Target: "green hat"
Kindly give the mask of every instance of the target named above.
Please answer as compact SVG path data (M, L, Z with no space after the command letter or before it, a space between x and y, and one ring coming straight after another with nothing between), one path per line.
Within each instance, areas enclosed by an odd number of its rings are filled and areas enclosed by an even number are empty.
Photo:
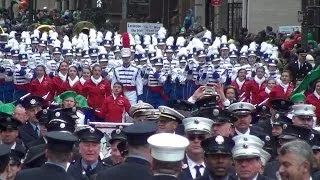
M89 107L87 101L87 100L84 96L80 95L79 96L76 92L72 91L65 91L65 92L54 98L54 102L59 103L57 104L62 104L63 101L68 98L72 97L74 98L76 102L76 106L78 107L85 108Z
M88 108L89 107L87 101L87 100L84 96L80 95L77 95L75 98L75 99L77 103L77 107L84 108Z
M296 102L304 102L306 98L305 94L304 96L304 91L303 91L299 93L297 93L292 95L290 99L293 103Z
M59 95L60 99L63 101L67 99L72 97L73 98L75 99L78 94L76 92L72 91L65 91L65 92Z
M14 111L15 107L15 105L11 103L6 103L8 104L0 104L0 112L12 115Z

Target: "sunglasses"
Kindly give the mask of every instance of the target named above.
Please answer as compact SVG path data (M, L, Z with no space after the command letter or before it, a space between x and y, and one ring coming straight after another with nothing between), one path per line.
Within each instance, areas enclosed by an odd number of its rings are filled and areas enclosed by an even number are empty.
M187 135L188 140L193 141L197 138L198 140L202 141L207 138L206 137L204 134L189 134L191 135Z

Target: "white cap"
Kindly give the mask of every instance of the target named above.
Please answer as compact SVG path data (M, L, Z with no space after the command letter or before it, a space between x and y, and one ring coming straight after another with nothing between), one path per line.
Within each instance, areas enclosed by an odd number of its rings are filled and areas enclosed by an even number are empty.
M264 145L264 142L259 138L253 135L250 135L244 134L242 135L238 135L233 138L235 145L232 151L234 159L243 159L255 157L261 157L261 150Z
M201 131L207 133L211 133L211 128L214 121L210 119L202 117L188 117L190 118L186 118L182 120L185 130L185 132L196 131Z
M131 55L131 49L129 48L122 48L121 51L121 56L124 57L130 57Z
M161 133L150 136L147 140L151 147L151 155L154 159L162 161L171 162L181 161L184 157L186 148L189 144L189 140L186 138L182 136L176 134L166 133Z
M236 115L250 114L255 108L251 103L243 102L236 102L238 103L234 103L229 106L228 110L232 113Z
M271 156L268 152L262 149L260 150L261 156L260 157L263 165L265 166L268 161L270 160Z
M316 107L312 105L308 104L297 104L299 105L294 105L292 106L293 112L293 116L315 116L315 111Z

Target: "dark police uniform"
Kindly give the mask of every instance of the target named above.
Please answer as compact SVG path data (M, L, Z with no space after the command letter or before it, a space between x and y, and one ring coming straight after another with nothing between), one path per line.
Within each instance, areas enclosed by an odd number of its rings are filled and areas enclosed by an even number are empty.
M91 170L86 170L82 164L81 161L81 159L78 160L72 162L69 167L67 172L75 178L73 179L80 180L84 180L88 178L90 180L94 180L97 174L102 171L111 166L101 161L98 161L96 166Z
M153 179L153 175L151 169L151 165L149 161L142 157L138 156L134 156L129 154L124 163L113 167L106 170L98 174L96 180L103 180L107 178L114 180L149 180ZM123 131L127 136L128 145L137 147L142 146L148 144L147 139L157 131L157 126L156 122L148 121L142 121L129 126L123 129Z
M170 175L162 174L164 175L161 174L157 175L156 173L153 178L153 180L178 180L178 178L174 176Z
M98 159L96 164L92 164L89 166L85 163L84 159L79 159L70 165L67 172L76 179L79 180L85 180L89 179L90 180L94 180L97 174L102 171L109 167L106 163L103 162ZM80 142L91 142L99 144L101 140L104 136L103 132L97 129L92 127L89 127L76 132L75 133L80 140Z
M39 138L40 128L38 124L32 124L30 120L28 120L24 125L20 126L19 131L19 136L20 138L26 145L32 141L37 139ZM36 96L28 96L21 101L21 105L28 111L28 109L36 107L42 107L44 101L43 98Z
M65 168L58 164L56 164L52 162L46 162L45 164L38 168L36 168L24 170L18 173L16 177L16 180L30 180L34 179L53 180L74 180L74 178L67 173ZM47 141L47 149L53 152L64 152L66 153L71 152L75 142L78 141L78 138L71 134L67 132L63 132L55 131L53 132L48 132L46 136Z

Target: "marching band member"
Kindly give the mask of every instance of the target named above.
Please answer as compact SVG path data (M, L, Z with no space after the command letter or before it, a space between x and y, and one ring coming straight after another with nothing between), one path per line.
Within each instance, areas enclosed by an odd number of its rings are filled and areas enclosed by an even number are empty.
M272 99L274 98L289 99L291 96L294 90L294 86L291 82L291 72L287 70L284 70L281 74L280 82L273 88L270 94L270 98Z
M64 60L64 61L68 63L68 65L71 65L73 61L72 45L70 41L69 42L69 38L68 36L64 36L63 40L62 49Z
M81 83L80 84L79 73L77 67L74 65L70 65L68 69L68 72L66 81L63 82L61 86L63 92L64 91L74 91L78 94L82 94L82 89L83 87Z
M35 76L36 78L31 81L29 91L31 94L37 96L42 97L47 101L52 101L54 96L54 88L52 82L52 81L46 74L46 69L44 65L39 64L39 65L36 66L35 71Z
M201 40L202 41L204 45L204 49L206 50L210 47L208 46L211 46L212 42L212 35L211 31L207 30L206 31L203 36Z
M172 82L174 85L174 90L170 97L171 99L182 100L180 99L185 99L189 98L185 95L187 95L186 80L186 74L185 70L187 62L188 55L187 50L185 47L181 47L177 55L179 62L179 66L178 66L172 70Z
M237 77L235 80L231 82L231 86L235 87L240 95L240 96L243 96L245 91L245 87L248 82L248 80L246 78L247 72L246 70L241 68L241 69L238 70ZM241 98L243 97L239 97Z
M143 84L141 76L141 71L135 66L131 65L131 59L132 61L130 46L129 39L129 35L125 32L122 36L123 48L121 49L121 53L123 64L122 66L117 66L119 67L114 68L114 74L112 79L111 84L114 84L116 82L121 82L124 86L124 93L125 95L129 100L131 104L132 105L136 104L138 100L142 97L138 97L143 94Z
M258 104L262 103L264 101L270 97L270 93L276 84L276 80L272 78L270 78L267 80L267 84L264 91L260 92L258 95Z
M86 81L90 79L91 75L91 70L89 66L85 66L82 68L82 72L80 80L79 80L82 86L84 85Z
M226 35L222 35L221 38L220 51L221 57L220 55L221 63L225 64L223 63L230 63L230 60L228 56L229 56L229 49L227 40L227 36Z
M162 53L160 49L158 49L156 53L155 61L156 61L154 69L151 71L149 71L148 78L148 90L146 99L147 103L151 104L153 107L157 108L161 105L165 105L167 100L168 100L168 96L165 94L163 85L167 79L168 72L163 71L163 57Z
M28 58L26 53L21 51L19 55L19 64L15 65L14 74L13 73L14 79L15 90L14 93L14 99L18 99L27 93L29 89L29 83L33 76L33 72L28 66Z
M66 61L62 61L59 65L58 70L57 69L58 74L54 77L53 76L52 81L53 87L55 87L55 95L60 95L63 91L62 84L67 80L68 66L69 66L67 62Z
M263 91L265 90L266 84L266 80L264 76L265 75L265 71L264 67L258 67L256 70L256 74L254 78L255 79L249 80L249 81L245 89L245 96L246 100L253 104L253 105L258 104L258 94Z
M46 62L48 63L46 63L47 69L47 73L48 73L50 77L54 77L58 68L57 66L58 62L59 64L63 59L61 55L61 47L60 49L61 42L59 40L55 40L54 45L53 51L52 54L52 59Z
M101 107L105 98L111 94L111 89L109 81L106 80L102 78L101 73L102 70L100 65L98 64L94 64L92 68L92 75L90 79L86 81L86 82L83 87L83 92L84 96L88 99L88 102L89 106L95 109L99 110Z
M166 47L165 39L166 39L167 30L163 27L162 27L158 30L157 37L157 48L161 50L163 53Z
M107 96L102 105L101 111L98 113L100 117L104 119L105 122L125 123L125 113L129 113L130 108L131 106L129 100L124 96L123 91L123 87L122 83L118 82L117 82L113 84L112 93L112 95Z

